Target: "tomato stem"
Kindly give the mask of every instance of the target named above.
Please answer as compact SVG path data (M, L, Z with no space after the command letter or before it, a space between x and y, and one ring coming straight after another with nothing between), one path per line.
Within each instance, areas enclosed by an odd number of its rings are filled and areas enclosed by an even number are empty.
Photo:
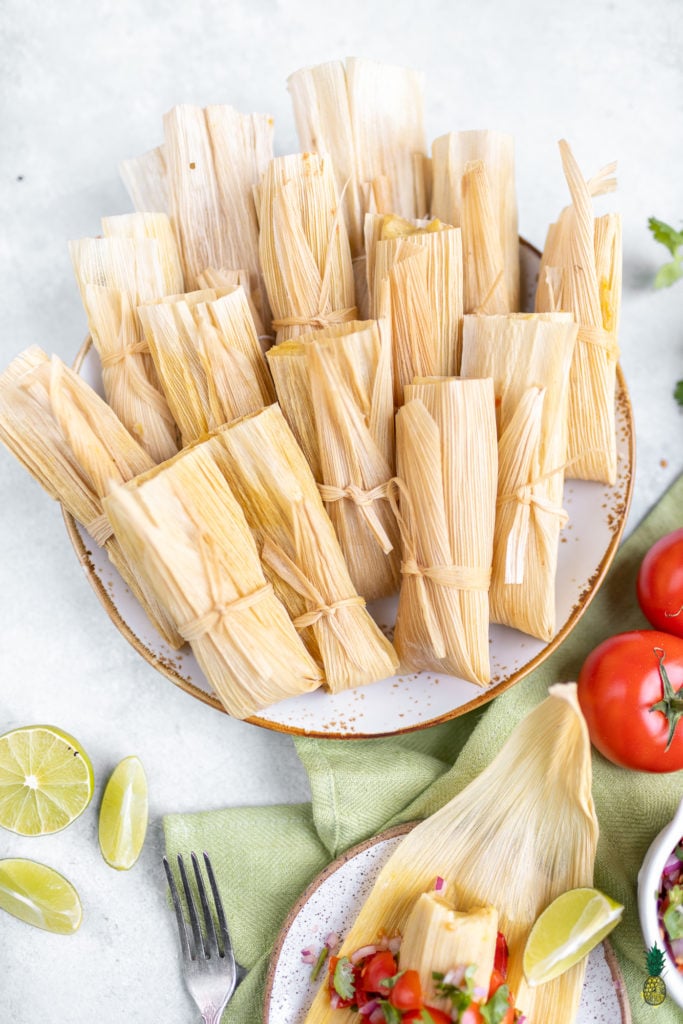
M674 691L670 681L664 664L665 652L661 647L652 649L658 658L660 676L663 688L663 698L650 707L650 712L659 711L666 716L669 725L669 729L665 751L668 751L672 743L677 725L683 713L683 687L678 691Z

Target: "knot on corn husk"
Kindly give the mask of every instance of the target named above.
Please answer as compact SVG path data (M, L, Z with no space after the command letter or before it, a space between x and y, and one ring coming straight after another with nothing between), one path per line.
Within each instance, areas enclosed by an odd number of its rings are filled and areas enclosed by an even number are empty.
M149 354L149 346L144 338L132 344L126 345L117 350L112 350L100 355L100 361L103 368L108 368L117 364L125 360L131 356L141 354Z
M103 547L109 539L113 536L114 532L108 517L104 514L97 516L88 523L84 525L88 533L99 547Z
M179 633L187 642L194 642L216 627L221 620L234 613L247 609L265 597L273 595L273 589L271 583L266 583L253 592L217 605L199 617L179 626Z
M369 529L386 555L393 550L393 545L374 507L375 502L379 500L388 500L389 480L369 490L365 490L361 487L351 484L343 488L326 484L317 484L323 502L334 502L344 500L351 500L359 509L362 513Z
M297 630L314 626L324 620L353 664L360 666L353 652L353 636L339 624L337 613L342 608L356 606L365 607L365 601L363 597L355 595L327 604L322 593L280 546L266 539L261 552L262 561L267 565L286 583L297 593L314 607L291 621Z
M491 579L491 569L465 566L443 565L420 566L415 559L408 559L401 562L400 570L403 575L409 575L425 577L439 586L452 587L461 590L488 590Z
M603 349L610 360L617 362L620 354L620 350L615 335L601 327L593 325L580 325L577 337L577 344L584 343Z
M316 313L311 315L289 316L272 320L272 328L277 331L287 327L309 327L315 330L322 329L333 324L343 323L356 320L358 316L358 307L350 307L342 309Z

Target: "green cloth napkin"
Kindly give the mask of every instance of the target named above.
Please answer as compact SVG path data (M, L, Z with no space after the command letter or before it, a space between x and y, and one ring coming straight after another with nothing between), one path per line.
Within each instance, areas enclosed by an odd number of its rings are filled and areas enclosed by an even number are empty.
M683 480L681 476L620 549L598 594L567 640L537 670L483 708L447 723L403 736L357 741L298 738L293 742L310 778L311 804L231 809L186 815L169 815L163 819L168 856L195 850L209 851L225 901L237 960L250 971L226 1010L222 1024L260 1024L269 953L287 913L307 884L332 860L349 847L397 823L424 817L434 812L472 780L494 756L519 721L546 696L550 683L574 680L588 651L612 633L648 626L635 600L635 579L642 556L656 539L683 524ZM645 978L643 942L638 921L636 897L637 871L653 838L672 817L683 795L683 772L659 775L632 772L612 765L595 752L593 760L593 794L601 828L594 883L625 906L624 920L610 936L626 980L634 1024L650 1023L654 1012L658 1024L680 1024L681 1012L670 999L655 1010L645 1004L640 993Z

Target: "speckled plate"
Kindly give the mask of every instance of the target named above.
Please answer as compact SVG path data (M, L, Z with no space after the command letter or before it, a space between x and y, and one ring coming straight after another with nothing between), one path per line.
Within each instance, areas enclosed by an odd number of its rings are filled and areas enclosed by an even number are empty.
M571 520L561 534L556 585L557 634L549 644L503 626L490 627L491 686L485 690L462 679L429 673L399 675L356 689L333 695L320 690L283 701L260 712L248 721L273 730L332 738L360 738L400 733L427 727L462 714L490 700L529 673L547 657L570 632L595 595L614 556L624 526L632 492L634 466L633 429L630 403L623 375L618 370L616 404L618 475L614 486L570 480L565 483L564 506ZM64 514L68 532L84 571L114 624L140 654L179 687L211 706L223 711L188 646L178 653L164 643L105 555L70 515ZM520 246L522 290L527 310L532 308L540 258L538 251L523 241ZM100 362L88 338L76 358L75 368L101 394ZM387 634L391 635L398 601L395 597L368 605L371 613Z
M320 949L328 932L335 932L341 937L350 928L369 894L380 871L401 839L413 826L403 824L353 848L333 863L315 879L292 910L282 929L272 957L267 979L264 1007L264 1024L302 1024L318 987L310 982L311 966L302 962L301 951L307 948ZM610 945L605 942L590 953L579 1012L574 1024L631 1024L631 1016L621 973Z

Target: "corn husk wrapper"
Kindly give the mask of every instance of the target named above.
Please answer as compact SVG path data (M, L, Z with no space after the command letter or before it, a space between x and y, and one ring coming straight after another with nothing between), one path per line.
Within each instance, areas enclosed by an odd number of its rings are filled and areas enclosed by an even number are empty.
M55 356L49 357L36 345L15 358L0 377L0 438L39 484L87 530L97 544L105 549L109 558L166 642L176 649L184 644L171 619L125 557L103 512L102 500L112 487L128 480L153 466L152 459L134 440L110 408L89 385Z
M363 254L365 213L396 213L405 218L421 217L427 215L428 170L425 166L423 76L412 70L360 58L350 58L346 63L335 61L299 70L288 78L300 144L303 150L330 155L335 172L338 192L343 194L344 213L354 260Z
M163 295L170 295L183 290L183 272L172 226L168 216L163 213L152 213L142 212L101 218L103 236L109 238L156 239L159 244L158 250L163 282Z
M170 457L178 450L177 430L162 390L136 312L137 305L164 296L169 283L168 269L172 261L163 254L160 239L153 237L109 237L81 239L68 244L88 321L93 343L99 355L102 368L102 383L107 401L121 421L157 464Z
M391 645L365 609L365 603L353 586L336 536L307 463L278 406L274 406L224 427L211 443L213 455L241 505L256 540L267 576L289 613L307 649L323 668L325 686L334 693L393 675L399 661Z
M210 289L138 307L138 312L155 365L172 413L181 433L183 446L191 443L227 422L263 408L274 400L274 389L258 339L245 291L239 286L220 296Z
M199 287L199 276L209 267L247 270L250 280L250 293L262 319L267 320L269 315L259 262L257 213L254 202L253 189L273 155L273 119L265 114L240 114L228 105L215 105L204 108L180 104L164 116L165 149L171 212L178 237L187 290Z
M159 146L137 157L129 158L120 162L119 173L136 211L145 213L154 211L168 213L170 209L165 152L163 146Z
M399 582L400 545L397 525L388 500L389 483L393 475L394 457L393 406L391 383L390 344L385 323L370 321L333 326L272 348L267 354L281 408L310 465L348 565L350 576L358 592L369 600L396 592Z
M189 643L202 670L228 712L236 718L245 718L280 699L314 690L321 682L319 670L305 649L284 608L265 579L253 539L241 509L214 460L208 445L203 442L181 452L173 459L115 490L105 499L105 509L119 541L130 562L135 564Z
M435 877L443 877L460 911L491 903L498 911L500 928L509 945L508 981L518 1007L532 1024L555 1021L572 1024L577 1014L585 970L585 959L559 978L532 989L523 979L522 956L527 936L537 917L552 900L568 889L592 885L598 828L591 792L591 750L588 732L577 701L575 684L551 686L550 695L519 724L491 764L445 806L410 832L400 843L379 874L372 891L337 954L344 957L381 936L401 934L417 898L434 887ZM357 1019L352 1010L331 1009L325 984L316 995L305 1024L350 1024Z
M367 215L365 225L369 287L372 315L391 317L394 376L394 399L397 406L403 402L403 386L417 376L453 376L459 371L463 312L463 277L461 231L438 222L405 221L395 217Z
M550 314L511 314L504 316L465 316L464 325L462 375L469 378L491 377L494 381L499 440L498 496L490 600L491 619L549 641L556 632L555 583L560 530L568 518L562 508L564 471L567 460L567 415L569 396L569 376L578 328L568 313Z
M465 313L495 314L509 312L512 307L508 297L504 256L488 177L483 160L466 163L461 182L461 222L463 253L463 301Z
M329 324L346 322L355 318L354 278L348 237L337 194L334 175L330 160L309 153L275 158L271 161L262 178L258 193L260 231L259 252L278 343Z
M234 270L227 268L221 268L207 267L202 273L197 276L197 284L199 289L213 289L217 291L228 291L238 287L242 287L247 297L249 308L263 352L270 346L274 340L274 335L266 333L264 322L252 295L250 279L248 271L242 269Z
M615 412L616 368L619 352L616 333L618 322L618 300L621 289L621 234L613 220L606 230L604 221L596 231L591 198L595 194L612 190L617 183L607 175L615 168L612 164L591 181L585 181L567 143L563 139L560 143L563 167L573 201L549 232L540 271L544 284L537 294L536 310L559 309L571 312L580 325L571 377L569 409L569 476L614 484L617 470ZM598 278L598 256L600 260L600 278Z
M519 249L513 137L506 133L484 130L450 132L436 139L432 146L432 163L433 185L430 214L452 225L461 227L463 203L462 186L466 165L472 162L482 161L485 168L493 210L504 261L505 292L508 304L506 311L519 310Z
M493 384L491 380L431 379L416 382L405 389L406 403L397 413L396 430L399 518L402 546L402 578L394 640L402 665L411 670L432 670L462 677L484 686L490 681L488 640L489 620L489 588L493 547L497 470L497 449Z

